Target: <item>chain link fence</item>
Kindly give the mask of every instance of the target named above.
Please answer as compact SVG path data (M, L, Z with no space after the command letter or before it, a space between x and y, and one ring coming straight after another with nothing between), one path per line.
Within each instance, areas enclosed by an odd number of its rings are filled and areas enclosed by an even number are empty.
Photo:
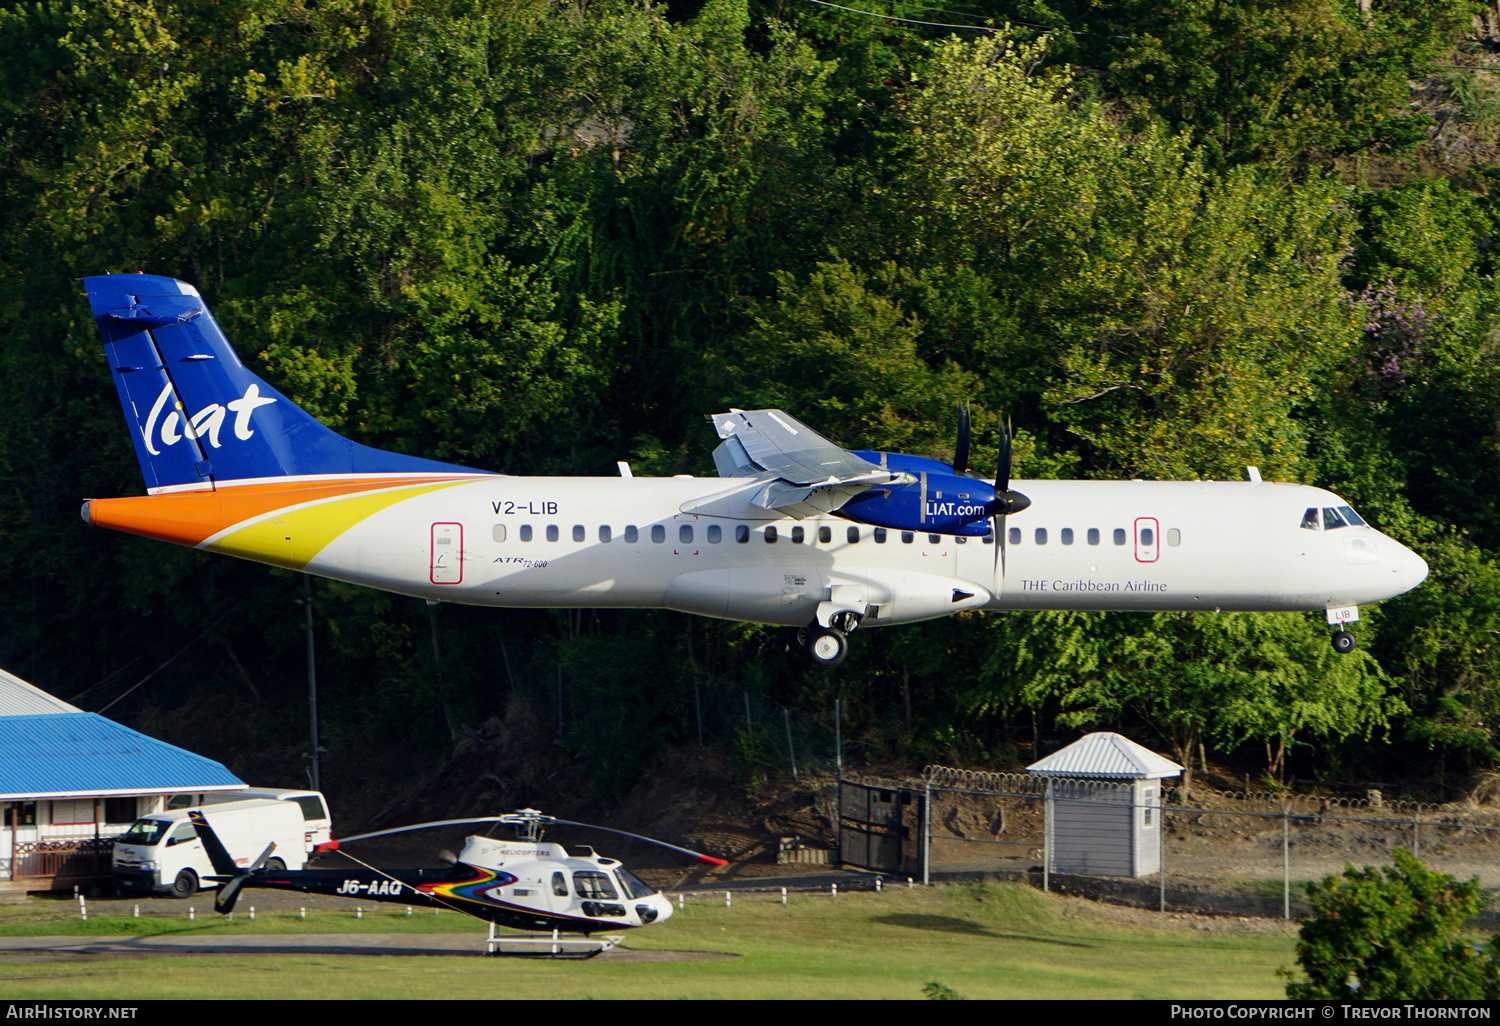
M1346 866L1390 865L1395 847L1413 851L1430 867L1464 881L1477 876L1486 888L1500 887L1500 808L1385 801L1377 791L1357 800L1306 795L1230 792L1168 786L1144 799L1069 784L1068 802L1075 806L1132 810L1159 849L1142 875L1080 872L1047 808L1048 777L928 766L919 779L847 778L840 783L840 837L845 864L922 879L1005 878L1027 880L1048 890L1179 912L1295 917L1307 912L1304 884L1342 871Z

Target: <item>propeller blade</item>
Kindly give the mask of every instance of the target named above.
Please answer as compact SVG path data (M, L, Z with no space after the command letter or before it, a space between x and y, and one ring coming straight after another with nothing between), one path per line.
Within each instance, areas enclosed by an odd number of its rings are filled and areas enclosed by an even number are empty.
M967 469L970 450L971 428L971 421L968 403L964 402L958 406L958 426L954 460L952 466L953 471L957 474L963 474Z
M615 834L626 837L635 839L659 846L691 857L698 861L712 865L728 865L727 860L721 859L649 837L621 830L596 825L558 819L552 821L558 824L572 825Z

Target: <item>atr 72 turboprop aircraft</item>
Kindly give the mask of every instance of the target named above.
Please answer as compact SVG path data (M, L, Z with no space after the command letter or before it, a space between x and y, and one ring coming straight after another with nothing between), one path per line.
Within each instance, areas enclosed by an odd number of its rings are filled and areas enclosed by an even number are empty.
M963 419L954 464L902 454L846 451L779 410L729 411L709 418L723 441L714 454L720 477L633 478L622 462L619 478L515 478L369 448L336 435L243 366L195 288L174 279L140 274L90 277L84 282L147 486L147 496L86 500L81 515L91 524L435 601L510 607L666 608L714 617L794 627L813 662L836 666L855 627L901 624L977 609L1321 611L1335 627L1334 648L1350 651L1358 605L1394 597L1420 584L1428 570L1421 557L1367 525L1343 499L1323 489L1293 484L1248 482L1028 481L1011 490L1006 450L994 482L967 474L968 429Z

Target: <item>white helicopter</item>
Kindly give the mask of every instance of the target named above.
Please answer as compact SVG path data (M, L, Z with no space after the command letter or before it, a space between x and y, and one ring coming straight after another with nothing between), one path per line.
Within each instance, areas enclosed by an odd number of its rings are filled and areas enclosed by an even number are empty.
M541 839L543 828L554 825L576 826L613 833L663 847L709 865L727 865L725 860L630 832L549 817L531 808L504 815L427 822L329 841L316 847L315 852L339 852L342 844L429 828L479 823L505 824L516 828L513 841L471 835L457 856L443 855L450 868L381 870L348 855L358 868L290 870L266 867L275 846L271 845L248 868L237 865L212 829L208 816L196 810L189 815L217 874L216 912L231 913L243 887L264 888L455 910L492 924L516 930L588 935L641 927L666 921L673 913L671 902L614 859L602 857L586 846L565 847Z

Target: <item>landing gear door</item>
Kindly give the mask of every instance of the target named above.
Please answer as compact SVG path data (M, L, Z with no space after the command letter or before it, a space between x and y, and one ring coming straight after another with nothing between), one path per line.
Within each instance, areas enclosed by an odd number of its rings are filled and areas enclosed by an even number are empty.
M457 523L435 523L431 525L430 546L430 581L435 584L459 584L462 580L462 525Z
M1160 536L1158 521L1154 518L1137 518L1134 523L1135 535L1135 558L1142 563L1154 563L1158 560Z

